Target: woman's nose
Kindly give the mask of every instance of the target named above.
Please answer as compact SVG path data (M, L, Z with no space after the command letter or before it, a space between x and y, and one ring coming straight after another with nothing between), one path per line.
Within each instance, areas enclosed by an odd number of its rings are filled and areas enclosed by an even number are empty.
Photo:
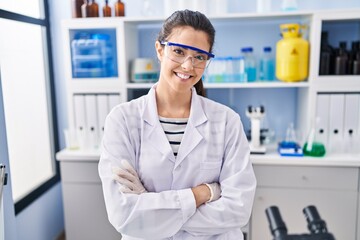
M194 58L190 55L188 56L184 59L184 62L180 65L185 69L187 69L192 70L194 67ZM187 60L191 59L190 60L190 61Z

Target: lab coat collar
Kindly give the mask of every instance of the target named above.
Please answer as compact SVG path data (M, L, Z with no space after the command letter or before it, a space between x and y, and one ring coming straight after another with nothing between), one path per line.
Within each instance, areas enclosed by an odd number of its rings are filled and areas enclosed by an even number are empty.
M142 116L144 120L148 125L146 131L144 132L146 137L148 137L153 146L157 149L163 154L167 156L170 161L175 162L175 158L172 151L171 147L168 141L159 121L158 113L157 108L155 90L157 84L153 85L148 94L145 101ZM177 157L175 167L180 164L191 151L199 144L203 137L196 128L208 120L205 113L201 102L201 98L196 92L195 88L193 86L192 91L191 108L188 122L185 133L182 140Z

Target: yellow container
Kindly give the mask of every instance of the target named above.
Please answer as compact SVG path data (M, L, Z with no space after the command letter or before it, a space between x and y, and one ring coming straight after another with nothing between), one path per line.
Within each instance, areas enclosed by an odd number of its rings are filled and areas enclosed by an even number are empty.
M280 27L283 38L277 42L276 49L276 76L279 80L287 82L294 82L301 81L307 78L308 74L309 56L309 42L303 39L299 31L301 26L298 24L281 24Z

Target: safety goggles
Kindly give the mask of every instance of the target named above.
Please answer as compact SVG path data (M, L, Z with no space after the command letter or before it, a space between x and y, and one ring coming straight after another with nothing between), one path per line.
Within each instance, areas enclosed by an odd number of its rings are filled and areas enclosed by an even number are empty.
M188 58L190 58L193 66L195 68L199 68L204 69L209 65L210 61L210 59L215 57L214 55L208 52L198 48L190 46L172 42L162 41L161 44L165 46L165 56L171 60L177 63L182 64L188 60Z

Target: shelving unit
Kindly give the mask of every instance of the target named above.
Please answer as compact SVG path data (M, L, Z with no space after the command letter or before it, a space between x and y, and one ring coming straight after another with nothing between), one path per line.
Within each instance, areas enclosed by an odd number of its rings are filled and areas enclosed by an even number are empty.
M304 82L286 83L278 81L268 82L240 83L205 83L205 88L209 90L208 97L224 103L237 110L246 128L250 127L244 112L246 104L256 105L264 102L269 110L269 118L275 126L279 139L283 137L286 127L290 122L294 122L297 130L307 133L316 115L317 94L322 93L360 93L360 76L319 76L320 44L322 27L324 22L343 21L354 21L360 25L360 9L341 11L325 11L311 12L307 11L291 12L280 12L261 14L232 14L210 17L217 31L215 47L215 55L240 55L240 48L252 44L257 52L265 45L270 45L274 50L276 42L280 39L279 24L295 22L309 26L304 37L310 41L309 73L308 77ZM131 83L130 78L130 64L133 59L140 57L156 58L154 47L155 38L165 18L149 18L145 19L121 17L102 19L71 19L63 22L64 53L68 100L69 125L75 127L73 95L78 94L119 94L119 102L125 102L146 93L153 83ZM360 165L360 156L344 154L326 156L320 159L308 158L284 158L273 152L263 155L251 156L259 180L258 193L254 206L254 212L252 222L260 221L263 228L265 215L262 209L270 204L283 204L290 208L295 208L300 212L310 199L304 199L303 194L312 194L322 188L327 188L324 192L326 196L322 198L318 192L312 200L327 206L323 209L330 210L335 206L346 205L346 211L342 218L360 222L351 209L356 209L360 198L358 191L358 181L349 188L345 185L357 178ZM71 67L70 30L85 30L88 29L115 29L116 33L118 77L106 78L88 78L76 79L72 77ZM269 176L276 178L272 173L274 164L277 170L294 171L301 165L306 172L305 177L310 176L314 172L326 167L326 171L321 171L323 178L333 178L327 174L335 172L330 167L338 168L342 173L350 173L343 185L328 189L325 183L317 179L315 183L321 183L317 189L308 187L306 180L292 180L295 176L287 174L279 176L285 181L289 181L296 185L279 186L274 183L268 192L269 187L263 179ZM67 150L57 155L62 164L66 165L75 160L79 165L81 161L93 161L98 157L98 150L84 150L71 152ZM342 239L355 239L355 224L349 224L344 230L334 226L341 211L336 209L335 214L326 213L327 221L337 238ZM258 225L252 224L250 228L250 240L269 239L268 234L258 234L252 235ZM294 193L293 203L285 203L283 199L287 197L289 188ZM342 188L346 189L346 199L337 198L333 200L327 199L342 193ZM289 222L297 225L295 229L301 229L298 225L305 225L301 218L301 224L296 217ZM292 210L280 209L283 214L291 217ZM358 40L360 39L360 28L355 28L354 33ZM98 176L94 176L94 182L99 185ZM268 169L268 175L259 175ZM272 190L279 196L271 195ZM333 179L342 179L339 175ZM98 202L102 207L104 202ZM261 233L267 230L261 228ZM67 212L65 208L65 222Z

